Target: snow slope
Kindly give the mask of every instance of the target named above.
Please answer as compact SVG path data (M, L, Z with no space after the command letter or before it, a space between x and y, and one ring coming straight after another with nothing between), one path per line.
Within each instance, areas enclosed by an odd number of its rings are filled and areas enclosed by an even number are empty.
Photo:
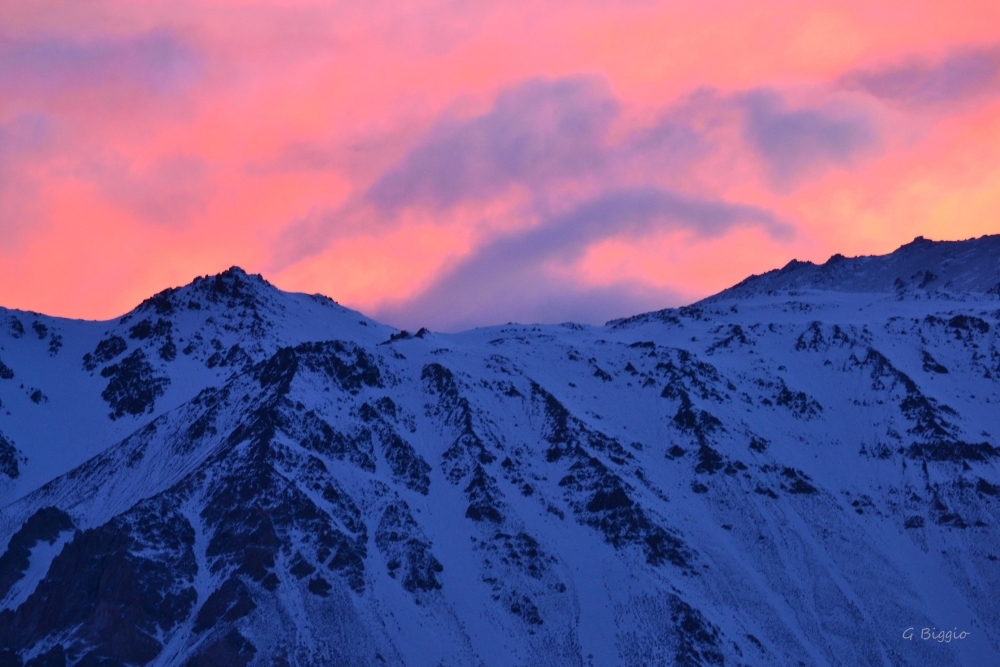
M996 236L956 244L917 241L884 258L835 259L792 283L773 271L695 305L614 321L603 327L507 325L451 334L397 332L320 297L284 293L236 268L157 295L116 322L79 322L0 310L0 546L0 665L885 665L982 665L1000 662L1000 572L998 443L1000 390L1000 297L988 289L1000 281ZM924 627L969 633L951 641L919 640Z

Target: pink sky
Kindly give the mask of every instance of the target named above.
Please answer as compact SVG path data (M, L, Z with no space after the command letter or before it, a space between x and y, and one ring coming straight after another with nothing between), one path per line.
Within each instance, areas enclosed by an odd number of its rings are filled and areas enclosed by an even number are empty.
M998 2L747 0L575 2L266 2L14 0L0 6L0 305L65 316L104 319L120 315L156 291L237 264L287 290L319 292L393 325L446 330L509 321L593 321L689 302L791 260L888 252L917 236L956 240L1000 231L1000 7Z

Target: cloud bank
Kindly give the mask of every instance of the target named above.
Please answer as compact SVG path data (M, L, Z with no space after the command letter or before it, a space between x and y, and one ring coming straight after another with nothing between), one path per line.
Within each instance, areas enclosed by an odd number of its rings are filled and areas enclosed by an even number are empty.
M239 264L290 290L326 293L349 306L437 329L505 320L597 320L703 296L790 260L885 252L914 237L955 238L994 233L1000 200L1000 3L980 3L973 9L935 0L899 7L895 0L848 0L831 6L773 0L703 3L531 3L515 0L487 7L422 0L392 5L263 0L232 11L193 3L52 2L0 4L0 304L79 317L115 317L166 285Z

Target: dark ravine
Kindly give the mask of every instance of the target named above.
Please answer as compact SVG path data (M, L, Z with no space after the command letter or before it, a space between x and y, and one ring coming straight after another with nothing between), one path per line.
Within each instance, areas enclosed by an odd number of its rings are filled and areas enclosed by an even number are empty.
M114 322L80 322L0 309L0 666L249 665L962 665L1000 662L1000 601L982 592L1000 589L1000 332L998 237L940 244L920 239L881 259L832 257L824 266L801 263L752 279L691 307L648 313L599 327L510 325L454 334L398 332L318 296L283 293L237 268L159 293ZM968 631L967 638L946 643L905 641L903 629L924 626Z

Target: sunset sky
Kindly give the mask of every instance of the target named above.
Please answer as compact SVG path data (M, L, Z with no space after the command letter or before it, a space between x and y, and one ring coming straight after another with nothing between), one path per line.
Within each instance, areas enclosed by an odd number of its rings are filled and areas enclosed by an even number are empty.
M0 306L102 320L122 314L155 292L237 264L287 290L322 293L393 326L449 330L510 321L599 323L611 318L690 302L795 258L823 262L832 254L882 254L920 235L934 239L960 239L1000 232L1000 3L995 0L840 0L561 1L249 2L214 0L14 0L0 3Z

